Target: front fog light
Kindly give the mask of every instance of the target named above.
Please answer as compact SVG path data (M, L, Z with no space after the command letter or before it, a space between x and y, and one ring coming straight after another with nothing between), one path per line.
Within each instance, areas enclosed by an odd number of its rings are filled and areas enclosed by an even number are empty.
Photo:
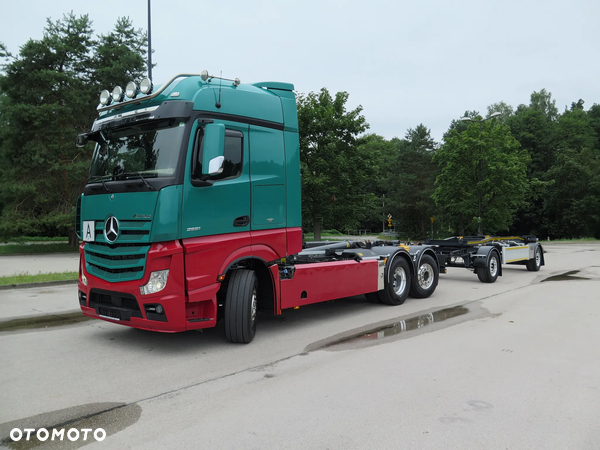
M148 283L144 286L140 286L140 291L142 295L146 295L156 293L161 291L166 287L169 271L170 270L163 270L157 271L151 273Z
M84 273L83 264L83 262L82 262L80 267L81 275L81 279L82 283L86 286L88 285L88 280Z

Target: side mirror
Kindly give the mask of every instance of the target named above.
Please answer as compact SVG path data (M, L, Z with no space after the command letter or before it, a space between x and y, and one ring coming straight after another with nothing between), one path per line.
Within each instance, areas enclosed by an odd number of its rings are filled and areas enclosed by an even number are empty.
M202 175L213 175L218 173L222 166L224 159L225 125L221 124L216 124L212 123L205 126L203 142L202 167Z
M89 134L87 133L81 133L83 134L79 134L76 139L76 146L80 148L85 146L88 143L89 139Z

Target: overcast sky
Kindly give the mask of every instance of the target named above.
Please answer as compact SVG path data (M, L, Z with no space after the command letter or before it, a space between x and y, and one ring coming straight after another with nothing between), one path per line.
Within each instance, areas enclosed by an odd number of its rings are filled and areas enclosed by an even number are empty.
M227 78L240 78L242 82L281 81L294 83L297 92L306 93L326 87L330 92L346 91L350 94L348 107L362 106L370 131L388 138L403 137L408 129L422 123L431 129L433 137L439 141L453 119L460 118L467 109L485 113L488 105L502 100L514 107L529 102L530 94L543 88L551 92L560 111L582 97L586 110L600 99L600 0L467 0L463 1L423 0L398 2L374 0L350 1L329 0L277 1L272 0L254 1L152 0L152 38L155 85L178 73L198 73L204 69ZM118 17L129 16L137 28L147 29L147 0L68 1L64 0L4 0L2 7L3 22L0 39L14 55L28 39L41 39L47 17L56 20L72 10L77 15L88 14L97 33L109 33Z

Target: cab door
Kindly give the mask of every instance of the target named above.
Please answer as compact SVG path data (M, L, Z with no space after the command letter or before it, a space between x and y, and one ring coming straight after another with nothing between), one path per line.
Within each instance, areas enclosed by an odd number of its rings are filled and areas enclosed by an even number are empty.
M225 136L224 155L225 159L222 170L219 174L203 177L199 186L197 177L192 172L202 161L202 151L204 124L198 121L193 125L188 151L188 162L184 179L183 210L182 214L181 235L183 239L206 236L245 232L250 231L250 188L248 138L248 126L228 121L218 121L226 127ZM197 174L202 172L197 170Z

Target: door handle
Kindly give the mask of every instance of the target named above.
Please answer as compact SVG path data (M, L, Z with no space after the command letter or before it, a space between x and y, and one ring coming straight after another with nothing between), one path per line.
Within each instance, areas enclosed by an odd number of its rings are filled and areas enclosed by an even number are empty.
M244 227L248 225L250 221L250 220L249 216L245 215L247 216L241 216L235 219L233 223L233 226L236 227Z

